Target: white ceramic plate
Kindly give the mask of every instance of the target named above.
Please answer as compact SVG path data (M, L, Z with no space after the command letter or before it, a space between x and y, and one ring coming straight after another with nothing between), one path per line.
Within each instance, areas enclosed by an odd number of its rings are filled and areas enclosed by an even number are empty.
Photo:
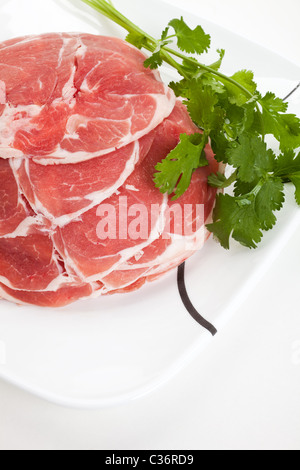
M119 404L146 394L166 381L188 363L213 337L191 318L183 306L178 293L175 271L160 281L149 285L135 293L81 302L59 310L16 306L0 300L0 377L39 396L63 405L90 408ZM196 308L219 330L255 287L300 224L300 212L295 205L291 188L287 188L287 204L280 214L277 228L266 235L263 244L254 252L235 245L228 253L210 239L204 249L187 262L186 273L187 289ZM261 90L272 89L283 97L300 81L300 68L280 57L219 27L158 0L150 0L142 5L140 0L115 0L115 4L128 16L154 35L158 35L169 20L182 14L192 24L201 23L214 39L212 48L225 47L228 51L224 66L226 73L241 68L252 68L260 79ZM0 0L0 41L15 36L52 31L83 31L124 37L124 32L92 11L78 0ZM291 109L300 114L300 92L297 96L293 94Z

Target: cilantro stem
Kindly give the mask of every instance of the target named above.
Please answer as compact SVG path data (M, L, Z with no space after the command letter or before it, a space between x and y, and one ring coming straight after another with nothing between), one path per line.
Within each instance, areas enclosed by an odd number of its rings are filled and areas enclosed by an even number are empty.
M155 45L157 45L157 41L152 37L142 30L136 25L123 15L115 8L110 0L82 0L82 1L96 10L111 20L125 29L130 33L135 32L140 34L146 38L149 41ZM150 50L153 52L153 49Z
M178 36L175 35L177 34L173 34L173 35L168 36L167 35L166 40L172 39Z
M223 189L230 187L236 180L238 175L238 170L235 170L230 177L229 177L225 179L224 175L220 173L217 174L217 176L214 172L213 174L209 176L208 181L209 185L216 188ZM221 180L217 177L221 176Z
M227 178L226 182L223 187L224 188L230 187L236 180L238 175L238 170L237 170L228 178Z
M197 61L197 60L190 57L186 57L186 56L180 53L180 52L167 47L163 47L163 50L167 51L169 53L174 55L179 58L184 59L185 61L190 63L212 74L217 76L222 79L227 81L234 85L243 91L249 98L253 98L253 94L242 85L240 84L230 77L208 66Z
M266 177L265 179L262 178L253 189L249 194L248 192L248 196L252 196L256 197L263 186L265 181L266 181ZM245 197L245 196L241 196L240 199L246 198Z
M161 55L165 62L174 67L180 74L180 75L186 79L189 79L188 75L186 74L179 63L175 60L172 57L164 47L162 47L161 50Z

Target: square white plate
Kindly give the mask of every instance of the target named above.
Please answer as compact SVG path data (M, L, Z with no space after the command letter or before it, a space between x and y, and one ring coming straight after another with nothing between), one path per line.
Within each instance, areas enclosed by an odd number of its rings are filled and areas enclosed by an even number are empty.
M179 298L175 271L162 280L147 286L135 293L80 302L59 310L21 307L0 300L0 377L41 397L63 405L86 408L102 407L126 402L150 392L173 376L204 348L212 336L190 317ZM186 285L192 301L201 314L220 329L255 287L300 224L300 212L294 201L292 188L288 187L286 207L279 215L277 227L265 236L264 241L256 251L250 251L234 244L228 253L211 239L204 248L186 263ZM300 79L300 68L273 53L210 23L158 0L152 0L141 5L141 0L115 0L115 4L130 18L154 35L158 35L171 18L183 15L191 25L201 24L213 37L213 50L223 46L228 51L223 68L228 74L242 68L252 68L258 77L261 91L271 89L284 98ZM0 0L0 40L22 35L53 31L79 31L124 37L122 30L88 8L78 0ZM300 114L300 91L291 97L291 110ZM164 77L168 80L168 72L164 71Z

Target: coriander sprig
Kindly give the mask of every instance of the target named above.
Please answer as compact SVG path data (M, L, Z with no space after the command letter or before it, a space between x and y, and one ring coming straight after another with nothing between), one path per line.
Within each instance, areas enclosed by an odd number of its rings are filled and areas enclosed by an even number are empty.
M282 208L284 201L284 183L290 182L294 184L296 200L300 206L300 153L294 152L300 145L300 121L297 116L288 113L288 104L270 92L263 96L258 90L252 71L242 69L229 77L220 71L225 52L223 49L217 51L220 58L208 66L197 59L210 49L211 39L201 26L191 29L182 18L171 20L158 39L154 38L125 17L115 8L110 0L81 0L128 31L127 41L140 49L144 48L151 53L144 66L155 69L165 63L175 68L182 78L178 81L169 83L177 96L182 98L192 119L203 133L190 135L181 134L178 146L160 163L156 167L154 182L161 192L167 193L177 199L186 191L190 184L193 172L198 168L207 165L204 150L207 143L211 144L217 160L233 167L232 175L227 179L221 172L210 176L207 182L212 186L223 190L234 184L234 195L221 194L217 196L213 219L208 228L225 248L229 248L231 237L247 247L255 248L262 238L263 231L270 230L276 223L276 212ZM265 143L265 136L272 134L279 143L281 153L278 157ZM171 46L176 40L177 49Z

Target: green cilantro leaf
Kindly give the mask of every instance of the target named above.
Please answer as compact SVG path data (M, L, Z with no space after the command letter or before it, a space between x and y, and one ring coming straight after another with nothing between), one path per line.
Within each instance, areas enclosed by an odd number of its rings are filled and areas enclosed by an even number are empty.
M300 146L300 119L293 114L284 114L287 109L286 104L272 93L268 93L259 101L263 109L263 114L264 134L273 134L280 143L281 150L295 149Z
M169 87L173 90L177 98L178 97L188 97L188 82L184 79L178 82L172 81L169 83Z
M145 36L137 32L130 32L126 37L126 41L133 45L139 49L141 49L144 47L146 40Z
M210 135L211 141L211 146L215 155L215 159L219 162L228 163L228 161L226 155L227 150L229 147L230 143L226 137L222 129L221 131L212 131Z
M229 249L231 237L243 245L252 248L256 248L262 237L262 231L270 230L276 224L276 217L274 212L280 210L284 202L284 197L283 184L280 178L275 178L271 176L265 180L261 180L255 187L251 189L249 183L244 187L245 190L248 185L249 193L234 197L227 194L221 194L217 196L217 201L213 215L213 223L208 225L207 227L221 243L224 248Z
M294 185L296 190L295 193L296 202L300 205L300 151L296 157L295 151L290 150L281 154L277 159L275 163L275 170L274 174L279 177L285 182L291 181Z
M241 135L239 138L239 142L233 142L227 151L226 154L227 159L231 165L238 169L238 176L244 183L251 183L259 180L260 178L265 176L267 172L272 171L275 159L275 156L271 149L267 149L266 143L262 141L260 137L253 135L254 136L246 135Z
M189 81L188 81L184 79L178 82L173 81L169 83L169 87L173 90L176 96L179 97L188 98L189 96Z
M210 75L205 73L201 73L200 75L203 86L207 86L211 88L213 91L219 95L224 94L226 94L226 89L223 84ZM199 72L198 75L199 77Z
M166 41L168 37L169 31L169 27L166 27L164 31L162 32L161 39L162 42Z
M252 192L256 186L256 182L248 183L246 183L237 178L234 184L234 195L237 196L242 196L247 195L247 194Z
M211 41L211 39L209 35L205 33L202 27L198 26L193 30L185 23L182 17L179 19L174 19L169 22L169 26L173 27L175 31L177 38L177 44L180 49L185 52L190 53L194 53L201 54L209 49Z
M221 98L220 97L220 102L222 106L226 111L226 119L224 125L224 131L228 138L232 140L237 140L240 135L247 132L252 132L254 126L256 110L254 103L247 103L242 106L238 106L230 103Z
M168 193L170 195L174 193L173 199L179 198L186 190L190 184L192 176L194 170L200 167L207 166L208 162L205 157L204 149L207 143L207 139L204 134L195 133L191 135L181 134L180 138L180 142L174 150L170 152L168 156L160 163L155 166L157 171L154 176L155 185L164 193Z
M230 236L243 245L251 248L255 248L262 238L261 224L255 210L255 204L248 199L236 198L226 194L218 194L216 204L213 215L214 223L207 225L208 230L214 234L214 235L225 249L230 249Z
M224 111L216 105L218 101L217 97L213 90L209 87L201 85L198 80L192 80L190 83L190 100L186 102L189 113L193 121L201 128L208 132L221 129L224 121Z
M163 64L163 60L161 56L161 50L159 50L151 55L148 59L145 60L144 65L147 69L148 67L151 69L156 69Z
M279 178L272 177L267 179L261 188L256 197L255 202L255 207L256 213L261 223L262 230L268 230L272 229L275 224L277 219L273 212L281 209L285 200L284 191L284 186L282 180Z
M257 89L257 84L253 81L254 75L252 71L242 70L229 77L233 80L238 83L253 95ZM226 85L229 95L229 101L233 104L237 104L239 107L249 101L249 94L242 90L243 89L238 88L233 84L227 81Z
M297 175L296 173L291 176L290 177L291 182L293 183L296 189L295 194L295 198L298 205L300 205L300 171Z
M279 112L284 113L287 111L288 107L288 103L285 103L282 99L278 98L275 94L271 92L267 92L265 96L261 99L261 104L270 112L275 113L273 112L277 113Z
M217 72L220 68L222 64L225 54L225 50L223 49L218 49L217 52L219 55L219 60L210 65L210 68L216 70Z
M297 157L295 153L293 150L289 150L279 155L275 162L275 175L277 176L284 177L288 177L291 175L295 173L299 173L300 171L300 151Z

